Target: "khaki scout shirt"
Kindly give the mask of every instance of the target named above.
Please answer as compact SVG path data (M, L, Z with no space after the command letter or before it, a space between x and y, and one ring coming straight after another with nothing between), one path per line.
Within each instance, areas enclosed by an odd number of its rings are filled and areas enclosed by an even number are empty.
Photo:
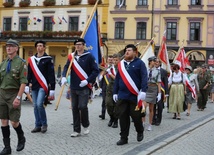
M27 67L26 62L23 58L22 60L18 55L14 57L11 62L11 67L9 73L6 73L6 70L9 59L8 58L1 63L0 66L0 88L3 89L19 89L20 85L28 83L27 78Z

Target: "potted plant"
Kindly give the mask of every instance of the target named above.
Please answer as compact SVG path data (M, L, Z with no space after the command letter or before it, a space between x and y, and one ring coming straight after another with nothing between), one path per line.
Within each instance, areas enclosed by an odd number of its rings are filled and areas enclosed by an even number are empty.
M22 7L28 7L30 5L31 1L29 0L23 0L19 2L19 6Z
M76 5L80 4L82 0L69 0L70 5Z
M56 1L54 0L44 0L43 3L44 6L51 6L55 5Z
M15 4L14 1L9 1L2 4L4 5L2 6L7 7L11 7Z
M88 0L88 4L90 5L94 5L95 4L97 0ZM102 2L102 0L99 0L98 4L101 4Z

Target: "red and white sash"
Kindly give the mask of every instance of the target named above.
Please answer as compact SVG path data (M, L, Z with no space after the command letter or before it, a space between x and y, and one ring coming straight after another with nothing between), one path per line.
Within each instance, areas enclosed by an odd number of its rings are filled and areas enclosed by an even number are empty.
M85 80L89 77L88 76L86 73L81 67L75 59L73 59L73 61L72 68L77 75L77 76L82 80L80 81ZM68 58L71 62L73 55L74 57L74 53L73 53L69 55ZM92 89L92 87L88 82L87 86L91 89Z
M118 62L118 70L124 83L132 94L137 95L138 95L139 91L136 85L132 79L129 74L126 70L124 64L124 60L121 60L119 64Z
M134 82L125 68L124 64L124 60L121 60L119 64L118 62L118 70L124 83L131 93L137 96L138 96L139 90ZM136 111L137 110L141 109L139 108L142 107L142 112L146 111L145 110L145 107L142 100L139 100L136 107Z
M46 94L48 94L48 85L46 80L42 73L40 71L35 61L35 60L39 61L44 58L51 58L50 56L46 56L39 58L35 58L37 57L33 56L29 58L28 61L30 65L35 77L39 83L45 91Z

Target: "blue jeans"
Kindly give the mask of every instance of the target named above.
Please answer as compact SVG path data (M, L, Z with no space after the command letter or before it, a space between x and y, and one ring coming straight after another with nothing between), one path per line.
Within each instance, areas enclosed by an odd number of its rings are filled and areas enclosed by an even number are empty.
M46 113L45 109L43 105L45 98L45 94L46 96L44 89L42 88L37 89L39 90L32 90L32 97L34 105L34 109L35 121L35 127L47 126L47 122Z

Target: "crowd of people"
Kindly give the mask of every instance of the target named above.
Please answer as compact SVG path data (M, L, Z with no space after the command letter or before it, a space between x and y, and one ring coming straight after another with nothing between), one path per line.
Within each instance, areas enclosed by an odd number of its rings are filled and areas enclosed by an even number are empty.
M98 66L94 56L89 52L85 50L85 40L81 38L74 41L75 51L68 55L68 59L64 66L61 79L61 85L69 84L68 98L71 103L71 107L73 118L73 132L70 137L76 137L81 135L81 131L83 128L83 134L89 134L89 129L90 123L89 119L88 102L92 92L92 88L97 79L102 92L101 115L98 116L102 119L106 119L106 110L110 118L108 125L109 127L118 128L118 123L120 127L120 140L115 144L120 145L127 144L129 135L130 123L133 122L137 133L137 141L142 141L144 137L144 128L152 132L152 125L160 126L162 119L162 112L164 107L164 103L167 102L168 112L173 113L172 119L181 120L181 113L186 111L186 116L190 116L192 103L197 102L198 111L203 111L206 107L209 94L212 102L214 102L214 68L209 69L207 65L200 66L193 70L191 66L186 66L185 71L181 71L179 64L171 64L172 74L169 76L168 72L161 67L161 61L155 56L148 58L148 69L145 64L139 57L139 53L136 46L132 44L128 44L125 48L122 55L120 53L109 56L107 63L103 66ZM46 44L43 40L35 42L35 46L37 53L28 59L28 66L26 61L18 56L19 42L10 38L6 44L7 58L0 65L1 72L0 77L0 116L4 147L0 154L1 155L11 154L10 137L10 131L9 120L18 135L18 142L16 150L20 151L24 149L26 140L19 120L21 113L21 98L23 93L27 94L31 93L33 102L35 121L35 125L31 133L38 133L36 132L46 133L48 128L48 123L46 115L45 106L48 102L55 99L55 86L56 82L54 68L53 60L45 51ZM146 115L148 118L148 126L145 125ZM69 78L66 77L69 73Z

